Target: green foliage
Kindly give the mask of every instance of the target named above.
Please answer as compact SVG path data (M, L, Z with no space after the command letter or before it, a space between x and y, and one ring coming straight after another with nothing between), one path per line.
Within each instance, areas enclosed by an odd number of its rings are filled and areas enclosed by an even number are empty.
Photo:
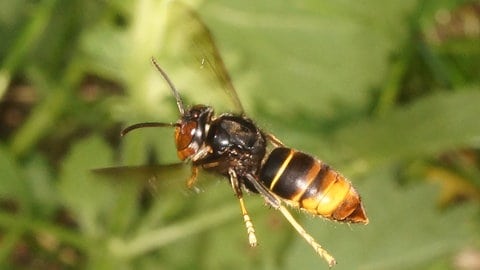
M479 26L478 4L455 0L435 1L356 2L346 1L189 1L190 10L174 1L147 0L131 1L3 1L0 5L0 139L0 269L307 269L328 267L276 212L264 206L263 199L256 195L246 196L246 203L254 223L260 247L249 249L237 201L225 180L203 174L195 190L185 190L183 185L190 172L188 167L171 166L169 170L152 174L137 174L127 168L113 175L94 173L92 169L115 166L174 163L177 159L170 128L135 131L119 139L120 126L141 121L176 122L178 112L168 87L149 61L153 55L169 75L188 104L203 103L212 105L221 112L232 108L225 75L215 66L214 47L206 36L211 31L246 113L267 131L272 132L288 145L316 155L349 177L363 198L370 222L367 226L343 225L293 211L304 226L338 261L337 269L455 269L454 258L462 249L479 247L478 197L440 209L436 203L441 187L424 181L425 174L408 174L405 186L398 175L412 164L440 163L442 154L467 148L477 155L468 159L471 172L478 172L480 126L476 117L480 114L480 34L468 30ZM479 194L478 179L460 178Z

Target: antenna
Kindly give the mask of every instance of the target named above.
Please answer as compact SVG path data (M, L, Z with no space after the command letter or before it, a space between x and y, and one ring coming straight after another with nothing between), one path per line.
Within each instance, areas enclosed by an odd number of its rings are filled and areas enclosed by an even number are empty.
M159 72L160 72L162 76L166 81L171 89L176 100L177 106L180 113L183 117L185 111L183 103L178 91L166 73L159 65L156 60L152 57L151 60L154 65ZM125 135L133 130L141 128L150 127L175 127L179 125L176 123L172 123L150 122L142 122L144 123L140 123L134 124L125 128L121 131L121 136L125 136Z
M131 131L136 129L148 127L174 127L179 125L176 123L170 123L152 122L142 122L144 123L140 123L134 124L125 128L122 130L120 135L123 137L124 136Z
M151 61L156 68L161 74L162 76L166 81L170 87L174 96L176 100L177 106L181 115L183 115L185 111L182 99L181 98L178 91L171 80L170 79L167 74L159 65L155 59L152 56Z

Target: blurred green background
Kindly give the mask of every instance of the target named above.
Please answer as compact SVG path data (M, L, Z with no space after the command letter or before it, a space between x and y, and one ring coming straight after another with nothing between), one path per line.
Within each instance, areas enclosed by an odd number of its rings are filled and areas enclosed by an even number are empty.
M201 63L202 55L211 52L199 19L210 29L248 115L287 144L319 157L351 179L363 199L371 223L366 226L339 224L292 210L304 226L339 261L335 269L480 269L480 121L480 3L476 1L264 1L184 1L199 17L180 4L161 0L99 1L16 0L0 2L0 269L328 269L327 264L301 239L279 213L265 206L260 196L246 196L246 202L257 231L260 246L250 249L238 204L227 182L220 178L204 177L194 192L183 188L188 171L158 173L156 179L140 174L120 173L103 178L91 173L94 168L176 162L172 129L142 129L120 139L119 132L125 125L143 121L176 122L178 115L170 90L149 61L153 55L172 78L188 104L201 102L227 112L230 106L221 85Z

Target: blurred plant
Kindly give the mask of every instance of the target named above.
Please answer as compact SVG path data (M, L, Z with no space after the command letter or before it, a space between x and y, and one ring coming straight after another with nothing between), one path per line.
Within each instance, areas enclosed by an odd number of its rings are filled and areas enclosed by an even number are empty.
M202 54L209 54L207 32L212 31L247 113L289 145L316 155L350 177L363 197L371 222L367 227L348 227L312 219L302 219L307 228L339 261L338 269L468 269L479 250L479 160L480 70L480 5L474 1L371 1L367 3L302 1L288 3L279 1L189 1L189 5L201 14L196 18L188 9L178 8L174 1L145 0L133 1L20 1L0 2L0 269L273 269L309 269L324 264L276 213L264 207L261 197L249 196L247 202L258 233L260 247L249 250L237 204L227 184L209 180L200 182L200 193L185 191L182 187L188 169L142 174L119 173L107 181L91 174L91 169L115 165L139 165L175 162L176 158L171 129L137 131L120 140L118 134L123 124L144 121L176 121L175 105L165 84L149 63L150 56L157 57L189 104L199 102L213 105L220 111L228 110L229 104L221 86L202 64ZM208 29L198 27L200 18L206 22ZM435 200L448 207L438 210Z
M391 79L393 83L388 84L387 88L382 90L376 112L380 113L398 104L407 104L421 97L437 92L457 92L479 83L480 66L477 61L480 56L477 43L480 37L480 4L467 2L451 9L446 7L435 9L431 11L428 3L423 6L423 11L433 12L433 20L428 21L412 20L416 25L412 26L412 40L406 50L397 61L397 68L392 72ZM479 159L478 145L474 144L471 148L447 149L447 151L426 159L412 161L412 165L406 165L412 169L403 170L409 173L405 179L425 179L439 183L441 190L440 205L445 205L456 202L460 199L479 199L480 191ZM460 126L470 123L461 121Z

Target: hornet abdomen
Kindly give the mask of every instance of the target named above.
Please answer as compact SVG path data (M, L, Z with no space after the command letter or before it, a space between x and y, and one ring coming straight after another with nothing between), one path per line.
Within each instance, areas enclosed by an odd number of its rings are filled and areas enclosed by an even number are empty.
M368 219L363 208L359 195L347 179L323 162L309 155L293 149L280 147L272 150L262 167L259 177L260 181L275 194L308 212L341 222L368 223Z

